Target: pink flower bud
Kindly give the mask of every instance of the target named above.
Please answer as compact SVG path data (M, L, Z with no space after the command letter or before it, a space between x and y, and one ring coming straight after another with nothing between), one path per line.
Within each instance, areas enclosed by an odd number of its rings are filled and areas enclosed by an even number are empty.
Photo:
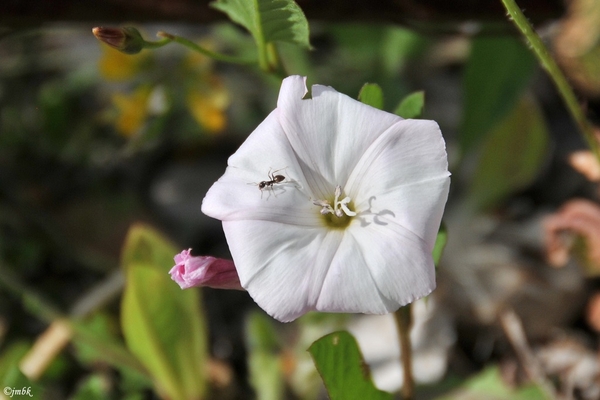
M183 289L206 286L212 288L225 289L244 290L241 285L233 261L229 260L216 258L209 256L190 256L191 249L181 251L174 258L176 264L169 272L172 279Z
M129 55L139 53L144 47L145 42L138 30L132 27L115 28L109 27L95 27L92 31L96 38L117 50Z

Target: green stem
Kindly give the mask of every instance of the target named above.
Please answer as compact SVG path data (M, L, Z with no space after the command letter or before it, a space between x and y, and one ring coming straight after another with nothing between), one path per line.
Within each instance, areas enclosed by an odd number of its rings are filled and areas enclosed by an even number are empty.
M162 47L171 42L173 40L171 40L167 38L163 38L158 41L153 41L155 42L144 40L143 44L143 48L146 49L154 49Z
M41 319L50 324L54 320L65 317L60 310L55 307L47 300L22 283L21 280L4 265L0 263L0 287L4 287L5 290L10 293L16 298L20 299L23 304L25 304L27 309Z
M163 38L162 40L155 42L144 42L146 43L144 47L146 48L146 44L152 44L157 47L159 47L170 42L176 42L194 51L219 61L238 64L254 64L255 61L248 60L222 54L216 53L207 49L206 49L191 41L182 37L174 35L162 31L157 33L157 36Z
M283 79L288 76L281 62L277 48L273 42L269 42L266 47L267 50L269 63L268 64L268 71L276 76L281 79Z
M414 399L414 380L412 368L412 349L410 336L410 332L412 325L412 305L409 304L397 310L394 314L395 319L399 336L403 374L404 379L401 391L404 400L410 400Z
M549 52L539 36L534 30L514 0L502 0L503 3L511 19L527 40L531 48L545 70L547 71L554 82L568 109L583 135L594 155L600 162L600 154L599 145L580 105L573 91L566 78Z

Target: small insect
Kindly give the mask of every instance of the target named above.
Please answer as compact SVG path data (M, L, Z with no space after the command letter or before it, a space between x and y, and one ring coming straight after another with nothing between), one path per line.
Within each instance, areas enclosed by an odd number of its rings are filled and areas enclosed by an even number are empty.
M273 171L269 170L268 175L269 180L262 181L257 183L251 183L258 186L258 187L261 192L266 189L270 189L276 197L274 189L274 185L279 184L286 183L286 176L276 173L285 169L284 168ZM262 193L261 196L262 198Z
M281 175L276 175L274 174L282 170L281 168L280 170L273 171L273 172L269 171L268 175L270 179L270 180L266 181L262 181L258 183L258 186L260 190L262 190L266 188L272 188L274 184L281 183L286 179L285 176Z

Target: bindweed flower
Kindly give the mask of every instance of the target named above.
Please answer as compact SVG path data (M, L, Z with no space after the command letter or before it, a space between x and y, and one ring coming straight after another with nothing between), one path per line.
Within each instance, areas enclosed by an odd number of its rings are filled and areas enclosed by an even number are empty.
M198 286L204 286L221 289L233 289L242 290L236 270L231 260L219 259L208 256L190 256L191 249L178 253L174 258L176 264L169 272L173 280L183 289Z
M309 310L380 314L387 313L428 294L435 288L435 271L431 254L445 205L450 183L445 146L439 127L433 120L406 120L363 104L325 86L312 86L312 99L303 99L307 93L305 78L293 75L283 81L276 108L256 129L230 158L224 175L211 187L202 203L202 212L221 221L241 283L261 308L280 321L291 321Z

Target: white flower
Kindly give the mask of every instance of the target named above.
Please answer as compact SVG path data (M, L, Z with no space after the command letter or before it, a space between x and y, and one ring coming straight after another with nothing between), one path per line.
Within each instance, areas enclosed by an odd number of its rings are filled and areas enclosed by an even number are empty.
M290 321L311 310L379 314L387 313L430 293L435 287L435 272L431 254L447 197L450 182L444 141L438 126L433 120L406 120L363 104L326 86L312 86L312 99L303 99L307 92L305 78L293 75L283 81L276 108L256 129L230 158L224 175L211 187L203 201L202 212L223 221L223 228L242 285L264 310L281 321Z

